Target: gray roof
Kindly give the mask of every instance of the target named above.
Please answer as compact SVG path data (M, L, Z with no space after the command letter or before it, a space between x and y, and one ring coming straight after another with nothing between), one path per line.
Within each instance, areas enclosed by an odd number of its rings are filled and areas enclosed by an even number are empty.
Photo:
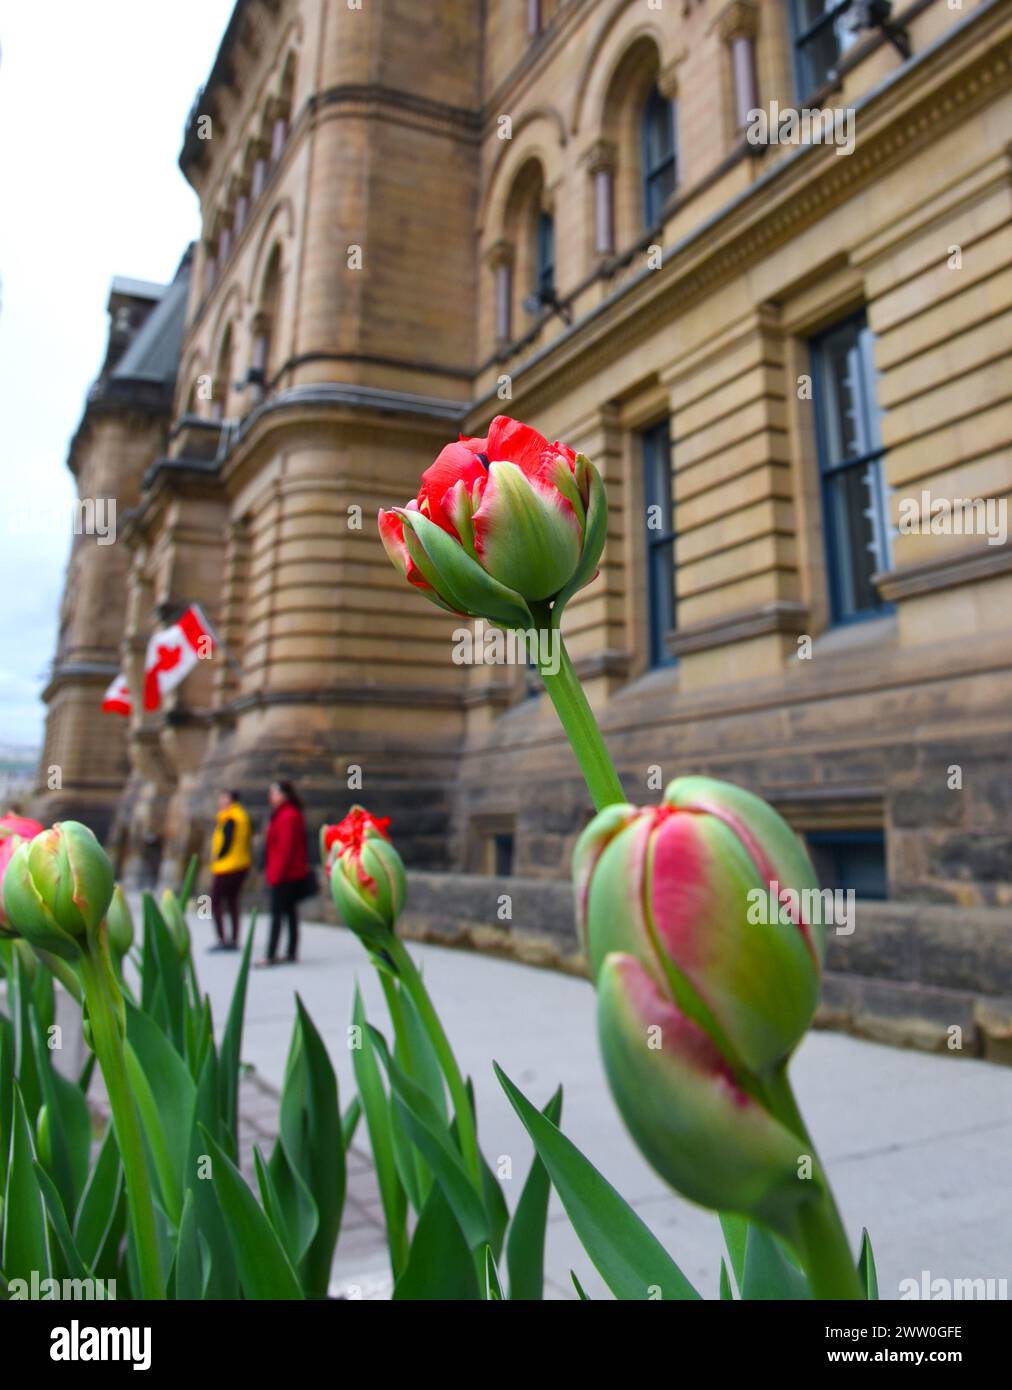
M164 294L166 288L164 284L122 276L115 276L112 281L110 292L110 297L120 295L136 298L141 298L157 300Z
M170 385L174 382L178 367L184 328L190 278L190 261L186 256L171 284L166 287L156 286L158 302L134 336L111 374L113 380L151 381ZM145 282L117 280L114 284L114 291L123 284L139 285Z

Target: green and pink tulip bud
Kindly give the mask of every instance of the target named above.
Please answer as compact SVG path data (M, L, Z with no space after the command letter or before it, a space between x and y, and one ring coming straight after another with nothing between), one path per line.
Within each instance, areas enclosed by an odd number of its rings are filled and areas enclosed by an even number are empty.
M446 446L422 478L417 497L404 507L379 512L379 533L389 557L405 578L439 606L463 616L481 617L508 628L535 627L531 606L552 605L556 622L571 595L595 578L607 528L607 500L599 474L587 458L561 443L550 443L534 429L503 415L492 420L487 438L463 438Z
M9 924L34 947L74 961L96 936L111 901L114 879L111 863L93 833L83 824L67 820L43 831L30 841L22 842L16 849L3 876L4 913Z
M371 949L381 949L393 933L406 897L406 878L403 864L386 831L390 818L376 818L359 806L353 806L346 817L336 825L323 827L321 831L321 856L329 879L333 901L343 921Z
M798 1161L810 1148L769 1109L767 1093L811 1022L818 999L824 931L786 906L775 921L760 925L750 920L750 895L775 883L800 891L787 901L801 902L803 888L817 888L816 876L800 840L766 802L738 787L692 776L670 783L659 808L611 805L596 817L582 834L573 857L578 919L599 998L599 1025L606 1072L619 1109L645 1156L674 1187L702 1205L749 1214L789 1234L796 1206L821 1191L818 1180L799 1182Z
M19 934L15 926L8 923L5 912L3 897L3 881L12 858L20 845L33 839L43 831L44 827L39 822L9 813L0 819L0 938L16 938Z

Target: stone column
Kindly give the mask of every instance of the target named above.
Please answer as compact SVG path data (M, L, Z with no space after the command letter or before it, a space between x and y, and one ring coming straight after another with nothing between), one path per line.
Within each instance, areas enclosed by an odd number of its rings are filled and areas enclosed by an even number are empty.
M500 239L490 250L487 261L494 278L494 307L495 337L497 344L502 345L512 341L512 329L513 271L515 252L512 243Z
M748 0L734 0L720 15L717 22L720 37L729 50L733 89L732 104L736 132L743 130L748 123L749 113L758 105L758 90L756 72L755 45L758 23L758 8Z
M616 161L616 150L612 141L598 140L591 148L586 158L587 169L592 183L593 221L594 236L593 247L595 256L610 256L615 250L614 235L615 214L614 201L615 193L614 184Z

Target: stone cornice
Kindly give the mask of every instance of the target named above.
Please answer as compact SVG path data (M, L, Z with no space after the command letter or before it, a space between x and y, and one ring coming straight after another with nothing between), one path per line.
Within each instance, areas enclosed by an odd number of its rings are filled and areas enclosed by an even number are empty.
M890 603L1012 573L1012 543L999 546L984 545L949 552L937 558L876 575L874 580L884 598Z
M463 691L421 686L384 687L350 684L276 691L259 691L237 697L213 713L230 715L246 710L285 705L378 704L409 709L419 706L461 710L464 706Z
M982 0L981 5L855 103L861 137L856 153L844 158L824 146L800 147L665 252L662 270L643 270L512 372L515 397L522 392L525 410L570 388L676 317L680 311L793 238L864 187L910 159L911 155L991 101L1012 67L1012 16L1005 0ZM481 414L495 395L494 387L473 403L472 414Z
M770 634L779 633L798 635L808 630L810 615L807 604L791 601L779 600L677 630L668 636L667 647L670 653L676 656L711 649Z

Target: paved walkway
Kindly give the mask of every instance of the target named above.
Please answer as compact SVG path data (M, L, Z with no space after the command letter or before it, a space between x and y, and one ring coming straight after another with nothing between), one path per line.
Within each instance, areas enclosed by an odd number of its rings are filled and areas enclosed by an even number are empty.
M1012 1143L1012 1070L976 1060L903 1051L830 1033L812 1033L792 1065L795 1088L834 1185L855 1246L865 1224L873 1236L883 1297L898 1297L899 1281L928 1270L933 1278L1006 1278L1012 1288L1012 1185L1008 1177ZM647 1166L627 1137L606 1088L595 1038L593 993L585 981L488 957L411 943L463 1068L475 1079L482 1147L493 1165L502 1154L513 1157L513 1181L504 1184L512 1207L530 1164L530 1143L490 1070L493 1057L539 1106L561 1080L564 1087L563 1129L636 1208L706 1297L716 1297L721 1243L717 1219L674 1196ZM242 1058L254 1067L242 1089L247 1142L269 1147L273 1134L274 1090L281 1085L298 991L327 1044L339 1078L342 1109L354 1093L347 1037L354 983L358 978L370 1020L390 1034L381 992L359 941L343 929L306 926L300 964L252 972ZM382 1221L363 1128L350 1161L349 1201L334 1272L339 1287L360 1287L364 1296L385 1296L389 1285ZM546 1252L551 1297L574 1297L568 1271L574 1269L592 1297L606 1294L554 1197ZM238 958L204 952L212 937L211 924L191 919L199 976L213 1003L216 1025L222 1027Z

